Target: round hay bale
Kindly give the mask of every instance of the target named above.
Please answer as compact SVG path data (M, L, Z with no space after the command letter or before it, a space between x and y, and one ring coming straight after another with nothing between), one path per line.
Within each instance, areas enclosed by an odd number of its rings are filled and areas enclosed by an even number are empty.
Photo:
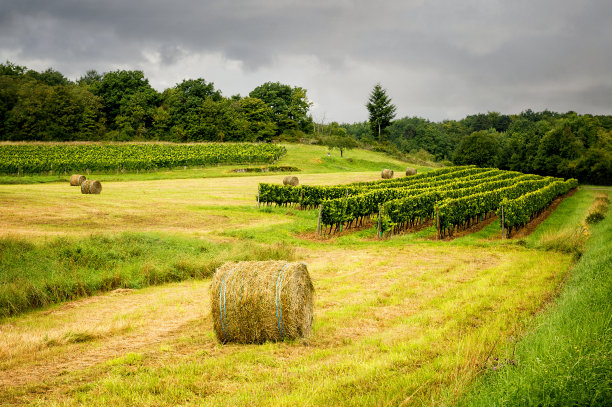
M93 180L89 185L89 193L92 194L100 194L102 189L102 187L100 181L96 180Z
M381 177L384 179L389 179L393 178L394 172L393 170L387 169L383 169L382 174L381 172Z
M81 185L81 193L84 194L89 194L89 185L90 185L92 181L88 180L85 180Z
M297 186L299 185L299 181L297 177L295 176L286 176L285 178L284 176L283 183L284 185Z
M409 167L406 170L406 176L410 176L415 175L417 174L417 170L413 168Z
M100 194L102 187L100 181L96 180L85 180L81 185L81 190L82 194Z
M87 178L83 175L77 174L73 174L70 179L70 185L73 186L80 186L86 179Z
M211 285L211 310L216 336L220 342L259 343L306 337L311 333L313 314L313 297L314 289L306 265L298 262L272 261L245 261L234 263L226 263L216 270Z

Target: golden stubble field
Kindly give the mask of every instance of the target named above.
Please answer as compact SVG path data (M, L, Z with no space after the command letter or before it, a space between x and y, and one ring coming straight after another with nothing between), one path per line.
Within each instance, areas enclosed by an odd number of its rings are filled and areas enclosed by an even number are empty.
M428 241L412 244L379 244L374 241L341 245L333 241L296 245L296 257L307 264L315 286L315 319L313 336L303 341L258 345L220 345L214 336L210 311L209 280L181 282L137 290L118 290L13 317L0 323L0 404L69 405L367 405L400 405L448 403L457 398L487 360L522 332L533 314L537 313L554 293L570 266L571 257L532 250L515 245L467 245ZM254 211L257 182L281 182L281 176L174 180L105 183L100 196L81 195L77 188L62 184L0 186L0 234L42 240L57 235L83 235L126 231L172 233L204 238L230 228L248 228L291 221L290 217ZM300 175L301 183L326 184L378 179L379 174L367 173Z
M267 216L245 213L238 217L232 216L223 210L228 207L245 206L255 207L258 182L282 183L283 174L273 176L166 180L117 182L105 182L100 195L82 195L78 187L71 187L66 183L23 185L0 185L0 235L38 236L43 235L83 235L100 232L143 231L153 231L203 234L224 229L253 226L264 223L288 221ZM379 174L365 172L361 173L312 174L299 175L301 182L312 185L345 183L379 179Z

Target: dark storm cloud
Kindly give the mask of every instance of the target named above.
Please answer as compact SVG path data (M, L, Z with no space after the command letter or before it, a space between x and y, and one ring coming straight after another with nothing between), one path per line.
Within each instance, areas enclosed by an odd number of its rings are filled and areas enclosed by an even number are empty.
M306 83L294 83L306 87L320 109L338 121L364 119L363 102L372 85L379 81L388 89L401 114L420 114L436 119L489 110L516 112L531 107L609 113L612 63L612 7L608 0L454 1L397 0L383 2L361 1L184 1L79 1L75 0L33 1L0 1L0 53L17 59L12 62L31 61L49 65L75 78L89 69L107 70L116 67L143 69L161 83L175 83L183 78L164 78L164 72L180 68L188 58L215 54L240 63L240 72L224 73L220 67L215 83L241 83L247 89L237 89L244 94L261 83L252 82L263 77L273 80L300 79ZM209 77L206 71L197 76Z

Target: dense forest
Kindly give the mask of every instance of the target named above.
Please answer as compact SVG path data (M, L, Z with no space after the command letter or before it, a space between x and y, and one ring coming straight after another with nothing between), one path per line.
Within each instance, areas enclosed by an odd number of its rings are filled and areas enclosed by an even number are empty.
M612 116L581 115L574 112L561 113L525 111L514 116L493 112L470 115L463 119L434 122L415 117L406 117L390 121L395 109L378 84L372 94L378 92L388 116L383 128L371 120L353 124L315 123L309 113L310 105L305 89L271 81L256 87L245 97L238 95L226 97L213 84L202 79L187 79L161 93L152 88L142 71L119 70L103 73L90 71L73 83L53 68L40 72L8 62L0 65L0 141L70 141L81 140L102 141L157 140L181 142L214 141L233 141L266 142L277 140L299 140L323 144L342 151L358 146L459 164L474 164L543 175L578 178L583 183L612 184ZM368 103L368 109L375 109L375 103Z
M386 137L390 144L404 153L420 151L422 155L429 155L438 160L449 160L456 164L473 164L509 170L568 178L577 178L582 182L612 184L612 116L580 115L574 112L558 113L548 111L538 112L527 110L517 115L504 115L494 112L472 115L458 121L449 120L438 123L415 117L395 120L387 128ZM342 125L348 134L365 143L374 142L368 122Z
M181 142L208 141L268 141L273 137L291 131L312 132L312 119L307 115L310 105L304 89L278 83L266 83L254 89L247 97L233 96L228 98L203 79L187 79L161 93L152 88L142 71L119 70L100 74L95 71L90 71L74 83L65 78L61 73L50 69L38 72L8 62L0 65L0 140L13 140L71 141L78 140L163 140Z

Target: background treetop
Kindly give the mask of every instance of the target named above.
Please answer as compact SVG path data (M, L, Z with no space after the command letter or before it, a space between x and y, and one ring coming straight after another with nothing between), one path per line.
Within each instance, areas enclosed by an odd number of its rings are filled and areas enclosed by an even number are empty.
M387 133L387 129L396 115L396 106L391 103L391 100L388 96L385 89L379 83L376 84L371 92L366 105L369 113L369 122L373 134L379 142L383 141Z

